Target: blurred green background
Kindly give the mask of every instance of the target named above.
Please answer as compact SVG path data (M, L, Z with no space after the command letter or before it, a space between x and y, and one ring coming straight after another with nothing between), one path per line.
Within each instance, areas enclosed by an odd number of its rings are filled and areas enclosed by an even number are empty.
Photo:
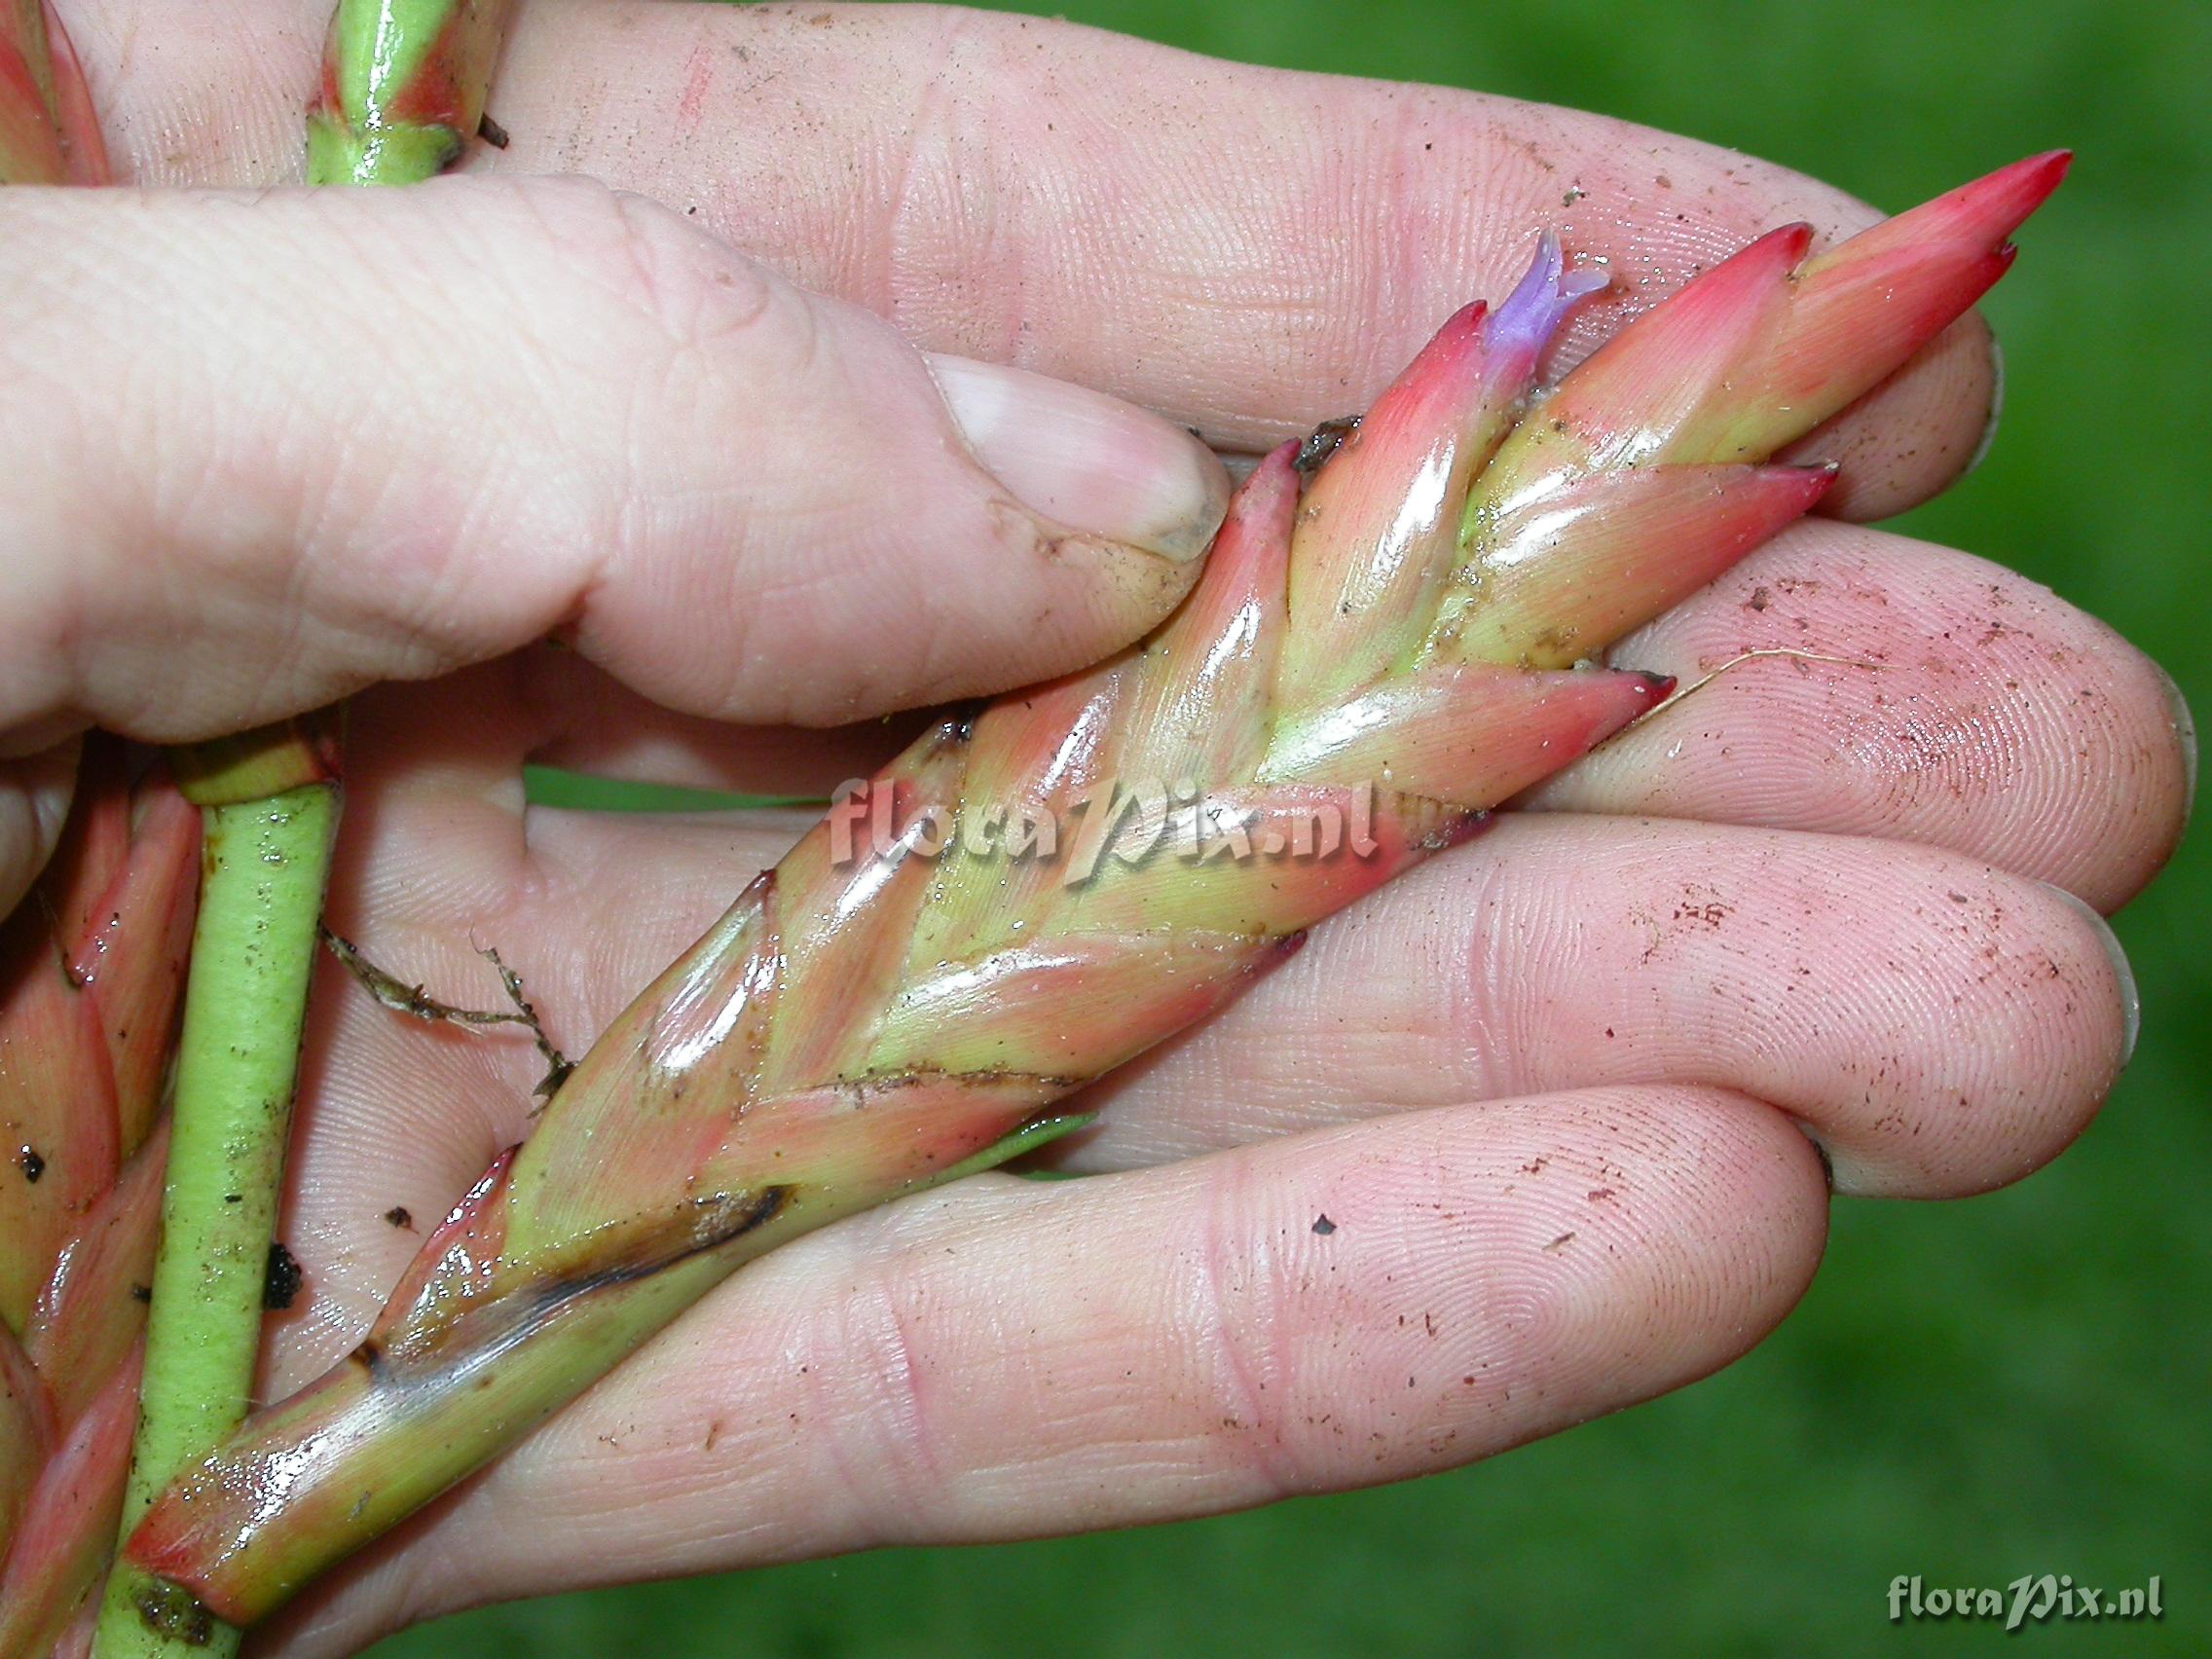
M2164 1575L2163 1624L2049 1626L2013 1639L2035 1652L2212 1653L2212 1235L2203 1196L2212 1165L2204 1073L2212 1054L2212 975L2200 940L2212 867L2200 835L2117 925L2135 961L2146 1010L2141 1047L2106 1112L2070 1156L2017 1188L1965 1204L1842 1203L1825 1270L1798 1312L1752 1357L1686 1392L1484 1465L1408 1486L1142 1532L993 1549L912 1551L488 1609L394 1639L382 1659L471 1654L731 1656L1289 1654L1945 1654L2008 1641L1994 1625L1887 1624L1884 1593L1893 1573L1982 1585L2047 1570L2114 1586ZM2034 0L1963 8L1886 0L1840 9L1690 0L1566 0L1516 9L1337 0L1078 0L1061 15L1247 61L1453 84L1599 110L1764 155L1899 209L2016 155L2063 142L2081 153L2070 182L2025 236L2020 270L1986 305L2006 345L2011 391L1998 447L1974 477L1901 528L2014 564L2113 623L2170 666L2199 711L2212 709L2212 675L2196 636L2207 623L2212 251L2212 7Z

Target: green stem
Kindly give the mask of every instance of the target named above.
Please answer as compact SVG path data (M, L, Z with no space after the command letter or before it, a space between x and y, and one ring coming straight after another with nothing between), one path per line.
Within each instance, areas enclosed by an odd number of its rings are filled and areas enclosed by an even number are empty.
M205 806L204 870L174 1088L172 1137L163 1207L163 1240L154 1275L139 1422L123 1517L125 1535L175 1473L218 1444L245 1416L258 1350L264 1288L290 1124L307 993L337 815L338 786L322 780L264 797ZM235 1653L239 1633L206 1620L166 1618L149 1580L122 1567L109 1580L95 1640L98 1659Z
M259 1345L262 1298L287 1143L301 1035L336 821L335 741L298 723L184 748L170 757L187 795L205 810L206 863L186 997L159 1259L155 1272L138 1429L122 1519L123 1539L175 1474L215 1447L243 1418ZM308 176L313 184L402 185L430 178L458 159L477 131L510 0L338 0L327 46L323 92L308 119ZM240 1634L120 1564L107 1583L94 1640L96 1659L186 1659L194 1653L233 1654Z

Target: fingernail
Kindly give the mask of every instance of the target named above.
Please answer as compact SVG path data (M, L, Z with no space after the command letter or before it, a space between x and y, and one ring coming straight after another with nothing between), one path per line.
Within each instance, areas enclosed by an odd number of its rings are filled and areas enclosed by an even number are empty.
M1129 545L1180 564L1203 555L1223 517L1231 484L1211 450L1184 428L1119 399L1041 375L959 357L931 354L928 363L975 460L1028 508L1062 525Z
M2123 1070L2132 1058L2140 1032L2141 1013L2138 987L2123 947L2105 917L2077 895L2061 887L2046 884L2057 896L2082 915L2101 944L2110 963L2117 982L2123 1010L2124 1033L2120 1064Z
M1991 394L1984 424L1974 448L1960 475L1963 479L1978 469L1994 447L2004 409L2006 386L2006 359L2001 342L1992 334L1990 341L1990 355L1992 371Z
M2183 754L2185 768L2185 793L2183 821L2185 827L2193 814L2197 779L2198 745L2194 717L2183 692L2177 682L2162 668L2155 663L2167 703L2171 724Z

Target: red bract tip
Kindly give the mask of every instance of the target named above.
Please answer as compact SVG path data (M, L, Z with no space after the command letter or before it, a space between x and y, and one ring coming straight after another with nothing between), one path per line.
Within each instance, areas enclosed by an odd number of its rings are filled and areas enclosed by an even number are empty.
M1296 700L1365 680L1404 650L1408 628L1418 628L1452 565L1458 507L1469 480L1489 459L1520 405L1524 384L1502 385L1490 373L1484 342L1487 308L1478 303L1458 310L1383 392L1322 466L1308 492L1292 550L1289 586L1290 631L1285 643L1285 694Z
M1724 458L1690 453L1711 407L1730 396L1731 380L1781 324L1791 299L1790 276L1811 242L1812 227L1797 222L1769 233L1695 278L1668 300L1638 317L1571 373L1545 406L1543 422L1526 424L1501 453L1484 487L1484 498L1508 509L1527 493L1537 493L1562 468L1616 468L1664 461Z
M17 2L0 6L0 184L56 184L94 185L108 183L107 160L80 64L50 0L35 6Z
M1286 775L1375 787L1472 807L1485 807L1510 797L1572 760L1654 706L1661 694L1649 675L1602 669L1548 672L1478 664L1441 665L1382 681L1359 696L1281 731L1271 759Z
M1803 435L1885 380L1971 307L2010 268L2016 252L2007 239L2058 186L2071 161L2070 152L2054 151L2014 164L1875 226L1811 260L1796 279L1785 328L1735 376L1730 397L1716 402L1701 423L1699 440L1710 459L1759 459Z
M1285 633L1293 519L1299 507L1298 479L1291 462L1297 447L1286 443L1271 454L1233 498L1229 515L1212 547L1203 580L1149 647L1129 665L1120 740L1107 747L1106 761L1124 778L1215 778L1246 774L1264 750L1269 722L1269 700Z
M1867 230L1810 261L1804 276L1809 279L1833 266L1907 243L1993 252L2056 190L2071 166L2073 152L2059 149L2025 158L1955 189Z
M71 41L51 0L42 1L53 69L55 118L62 140L66 184L93 187L110 183L109 161L88 85Z

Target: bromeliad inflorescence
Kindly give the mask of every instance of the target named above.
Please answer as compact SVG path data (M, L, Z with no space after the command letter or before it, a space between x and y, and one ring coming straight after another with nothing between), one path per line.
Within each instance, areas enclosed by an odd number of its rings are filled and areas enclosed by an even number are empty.
M1291 445L1268 457L1235 498L1198 587L1153 636L1107 663L939 724L806 837L608 1028L522 1144L502 1156L436 1231L353 1355L298 1394L262 1412L158 1496L129 1540L99 1639L128 1646L148 1615L188 1639L252 1620L527 1433L747 1260L835 1217L1001 1162L1085 1122L1070 1094L1221 1005L1295 948L1303 930L1480 828L1487 813L1666 698L1667 681L1599 665L1606 649L1813 506L1834 472L1768 461L1891 374L2004 274L2012 231L2059 182L2062 154L2010 166L1809 260L1806 226L1774 231L1630 325L1552 389L1538 386L1538 360L1572 305L1601 284L1541 235L1529 276L1499 308L1460 311L1302 485ZM44 895L0 934L0 1656L40 1653L87 1624L122 1503L164 1140L164 1089L201 833L192 808L154 774L129 787L115 751L94 744ZM478 129L504 0L344 0L310 120L313 178L402 182L443 167ZM101 183L107 173L88 92L46 0L0 0L0 183ZM282 735L245 751L301 762L273 782L328 783L323 756ZM235 1412L254 1341L246 1323L225 1389Z
M356 1351L311 1386L261 1413L156 1503L125 1552L182 1604L246 1623L515 1441L747 1260L832 1218L999 1161L1072 1126L1066 1096L1219 1006L1296 946L1301 931L1477 829L1489 809L1585 752L1667 695L1667 682L1594 664L1608 645L1714 576L1819 499L1833 472L1767 461L1877 384L1976 299L2009 265L2008 236L2058 183L2063 155L2020 162L1806 261L1807 228L1774 231L1630 325L1547 393L1536 387L1539 355L1588 280L1544 237L1529 278L1496 313L1459 312L1301 489L1290 445L1268 457L1235 498L1199 584L1159 631L1110 662L937 725L766 874L600 1038L523 1144L500 1158L427 1243ZM991 830L1009 820L1066 822L1118 793L1124 803L1086 879ZM892 832L855 846L852 829L881 802ZM938 845L962 827L976 856L945 857Z

